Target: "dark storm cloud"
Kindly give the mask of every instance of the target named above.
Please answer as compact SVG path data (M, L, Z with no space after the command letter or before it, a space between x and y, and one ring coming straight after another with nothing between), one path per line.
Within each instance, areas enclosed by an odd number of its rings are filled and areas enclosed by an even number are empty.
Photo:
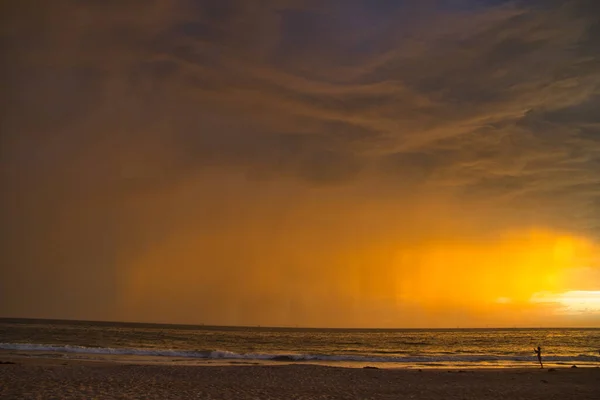
M65 1L41 2L3 2L1 31L3 52L2 135L3 231L7 268L2 272L24 285L56 296L45 305L51 312L84 295L101 308L101 292L114 290L114 272L120 240L126 235L129 249L145 248L171 229L169 220L139 205L165 191L176 190L206 170L242 169L249 180L295 179L305 186L336 187L371 179L387 187L415 189L426 187L489 207L515 211L516 220L529 213L536 222L598 234L600 183L600 67L598 2L576 0L561 2L445 1L208 1ZM43 286L52 276L81 283L91 279L94 290L66 292L67 283L51 288ZM92 258L99 267L89 277L80 267ZM53 265L33 281L26 279L41 264ZM178 208L166 200L163 209ZM157 226L162 233L147 233ZM185 211L198 206L185 203Z

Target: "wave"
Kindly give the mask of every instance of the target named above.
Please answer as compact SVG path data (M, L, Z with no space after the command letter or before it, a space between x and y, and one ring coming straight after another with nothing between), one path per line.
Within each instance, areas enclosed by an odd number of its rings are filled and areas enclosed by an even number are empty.
M336 362L365 362L388 363L422 363L426 364L437 363L473 363L516 362L537 362L535 356L500 355L464 354L441 354L417 356L387 356L332 354L277 354L255 353L238 353L225 350L186 350L164 349L130 348L109 348L68 345L60 345L21 343L0 343L0 349L6 350L63 353L93 354L102 355L144 356L218 360L222 359L233 360L256 360L294 362L311 361ZM549 355L544 357L544 362L582 362L589 363L600 362L600 356L585 354L577 355Z

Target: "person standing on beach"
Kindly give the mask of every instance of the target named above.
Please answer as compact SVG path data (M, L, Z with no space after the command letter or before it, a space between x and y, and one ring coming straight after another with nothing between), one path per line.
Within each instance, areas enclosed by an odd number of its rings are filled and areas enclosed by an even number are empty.
M541 353L542 353L541 347L539 345L536 350L534 347L534 351L536 354L541 367L542 368L543 368L542 357Z

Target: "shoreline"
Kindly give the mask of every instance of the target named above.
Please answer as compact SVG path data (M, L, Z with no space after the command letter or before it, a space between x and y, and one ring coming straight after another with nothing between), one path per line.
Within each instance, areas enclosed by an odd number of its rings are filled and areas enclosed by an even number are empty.
M24 352L17 354L10 351L0 350L0 365L4 362L32 365L57 365L76 364L116 366L123 365L152 366L222 367L233 366L273 366L298 365L319 366L350 369L412 370L467 370L471 371L500 370L540 370L538 363L503 364L491 365L476 364L412 363L370 362L327 361L311 360L269 360L247 359L202 359L115 355L88 355L80 357L58 353ZM544 362L544 370L555 369L575 369L582 368L587 369L600 368L600 363L566 363Z
M207 360L196 363L190 363L174 361L168 362L146 362L138 360L124 360L116 361L107 359L75 358L64 358L57 356L5 355L0 354L0 365L15 365L45 367L50 366L72 366L129 367L133 366L140 367L186 367L193 368L230 367L287 367L300 366L334 368L353 370L359 370L364 369L368 370L409 371L441 371L456 372L460 370L475 371L518 371L525 372L529 371L570 370L584 369L600 371L600 365L553 365L542 368L533 364L529 366L466 366L444 365L429 366L425 365L419 366L396 366L384 367L376 366L377 362L358 366L347 366L355 363L333 362L329 363L306 361L283 361L225 360Z
M102 399L125 398L168 399L202 398L213 399L280 399L295 398L312 399L417 398L429 400L446 399L500 399L531 400L555 398L568 399L596 399L600 393L600 367L543 369L539 368L439 369L434 368L412 369L404 368L374 369L337 367L308 364L254 365L168 365L122 364L91 360L81 360L2 357L0 361L8 361L16 364L0 364L0 398L63 398L78 399L91 398Z

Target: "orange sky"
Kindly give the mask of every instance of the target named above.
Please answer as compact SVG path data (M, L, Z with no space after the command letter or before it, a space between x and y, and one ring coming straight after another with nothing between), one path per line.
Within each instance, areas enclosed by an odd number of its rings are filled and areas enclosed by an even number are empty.
M0 316L211 324L364 327L600 326L600 75L596 15L600 15L597 2L439 1L416 2L349 0L206 1L172 0L87 2L23 0L0 5L0 35L7 64L2 73L0 165L1 200Z
M565 315L562 304L539 300L539 296L576 290L593 290L597 288L597 269L590 268L596 250L590 241L580 237L533 226L487 221L488 231L482 231L476 213L463 213L448 200L439 205L439 196L426 196L391 202L382 200L367 187L320 188L308 190L298 185L267 182L244 183L243 178L221 177L213 184L199 179L198 188L182 187L175 198L155 200L183 205L195 198L194 192L211 185L211 195L202 197L195 213L183 206L181 215L173 208L170 217L175 231L140 254L122 260L121 289L119 307L121 319L141 318L150 321L157 315L163 315L166 322L193 321L220 324L359 327L369 326L400 327L589 325L594 323L598 310L588 313L580 309ZM244 203L237 204L242 192Z

